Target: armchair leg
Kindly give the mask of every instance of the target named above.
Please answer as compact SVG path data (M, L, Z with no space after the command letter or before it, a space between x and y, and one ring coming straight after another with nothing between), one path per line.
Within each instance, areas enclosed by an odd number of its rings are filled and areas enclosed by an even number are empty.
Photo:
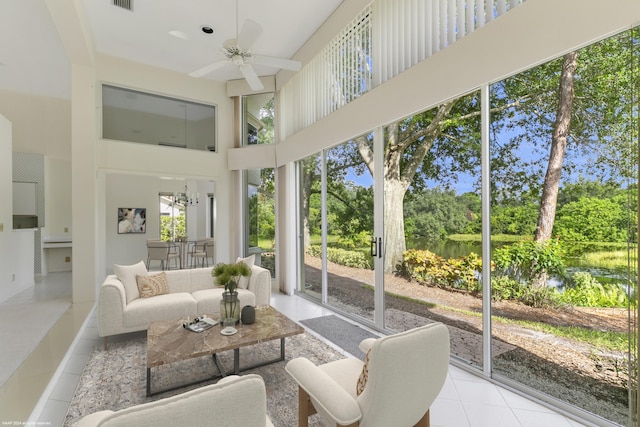
M421 419L415 426L416 427L430 427L430 410L428 409L427 411Z
M301 387L299 387L298 400L298 427L308 427L308 417L317 413L315 408L311 402L310 398L307 392ZM360 422L357 422L352 424L340 427L358 427ZM416 427L424 427L420 424L417 424ZM428 417L428 411L426 416ZM426 427L429 427L427 423Z
M308 427L308 417L316 413L316 411L311 402L308 393L301 387L299 387L298 400L298 427Z
M103 339L104 349L106 352L108 343L108 338L106 335Z

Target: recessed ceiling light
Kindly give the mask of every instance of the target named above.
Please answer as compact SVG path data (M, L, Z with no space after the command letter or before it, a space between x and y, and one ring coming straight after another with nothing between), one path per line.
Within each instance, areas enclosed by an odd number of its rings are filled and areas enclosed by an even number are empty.
M201 25L201 30L206 34L213 34L214 30L213 27L212 27L208 25L203 25L202 27Z
M168 32L170 33L169 34L173 36L181 39L188 40L189 38L189 36L185 33L181 31L177 30L172 30Z

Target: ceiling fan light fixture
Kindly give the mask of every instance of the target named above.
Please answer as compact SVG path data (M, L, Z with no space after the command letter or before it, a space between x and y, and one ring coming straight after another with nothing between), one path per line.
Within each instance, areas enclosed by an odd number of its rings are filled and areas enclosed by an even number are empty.
M250 19L246 19L239 33L237 23L236 26L236 38L225 40L222 46L222 52L225 58L209 64L202 67L189 73L190 77L201 77L214 71L228 64L232 64L239 68L240 71L252 90L257 91L264 89L264 87L257 72L251 64L261 65L295 71L299 70L301 66L301 62L282 58L272 57L253 54L252 49L253 45L262 33L263 29L258 23ZM238 13L236 9L236 22L238 18Z
M244 65L244 59L242 55L240 54L236 54L231 57L231 61L236 65L240 66Z

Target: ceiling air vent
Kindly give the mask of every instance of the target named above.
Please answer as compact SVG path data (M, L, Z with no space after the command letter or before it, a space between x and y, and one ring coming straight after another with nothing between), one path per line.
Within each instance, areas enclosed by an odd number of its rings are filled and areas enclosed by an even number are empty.
M134 0L113 0L113 5L116 6L123 8L130 11L132 10L132 1Z

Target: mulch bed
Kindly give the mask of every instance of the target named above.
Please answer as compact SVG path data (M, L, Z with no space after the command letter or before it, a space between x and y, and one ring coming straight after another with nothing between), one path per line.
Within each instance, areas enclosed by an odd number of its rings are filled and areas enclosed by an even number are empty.
M628 410L628 354L612 354L586 344L525 328L514 323L494 320L492 324L493 338L516 347L495 357L492 366L495 373L623 425L627 424ZM425 286L388 273L385 277L385 306L436 321L481 335L482 321L480 314L482 310L482 298L466 293ZM594 309L588 308L552 309L531 308L515 301L492 302L492 314L506 319L527 320L559 326L573 326L604 331L626 332L629 320L625 309ZM373 298L371 287L371 271L346 267L329 263L329 299L346 311L372 318ZM320 294L320 259L306 256L305 276L307 291ZM478 348L479 355L473 360L481 360L482 349ZM455 354L456 343L452 342L452 353Z

